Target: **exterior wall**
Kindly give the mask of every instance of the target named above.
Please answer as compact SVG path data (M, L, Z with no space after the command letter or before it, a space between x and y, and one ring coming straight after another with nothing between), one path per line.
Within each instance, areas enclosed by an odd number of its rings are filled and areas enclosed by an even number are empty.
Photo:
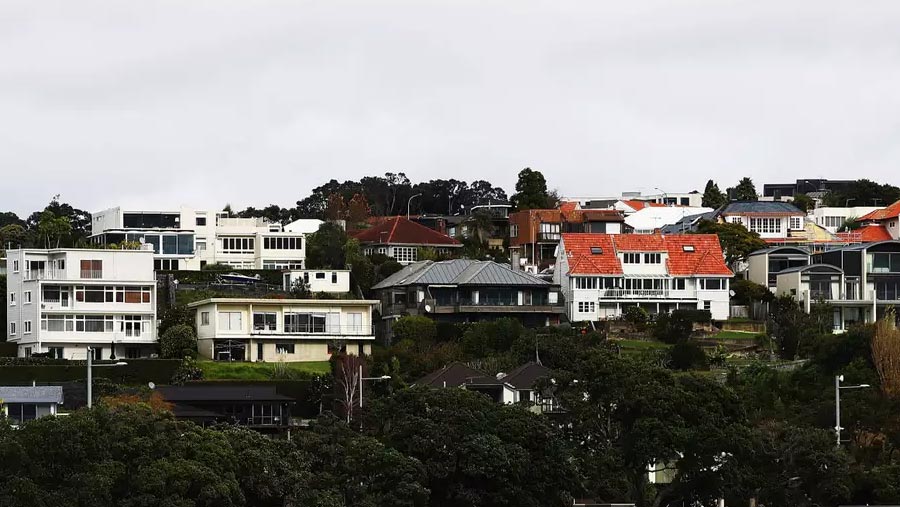
M789 217L770 217L768 216L752 217L748 215L723 215L724 221L728 223L741 223L747 230L751 230L751 218L777 218L780 223L780 232L771 233L767 232L760 232L760 237L764 239L781 239L789 237Z
M900 239L900 219L896 218L892 218L883 222L883 224L893 240L894 239Z
M378 301L340 300L273 300L240 299L226 300L216 299L191 305L196 311L196 321L198 332L198 349L204 357L215 358L214 341L219 340L234 340L246 344L244 360L259 361L323 361L329 358L328 343L346 343L347 353L358 353L360 346L366 354L371 353L371 343L374 339L372 308ZM323 332L286 332L284 317L286 313L326 314ZM275 327L268 329L254 329L253 314L258 312L275 313ZM232 330L223 325L223 313L236 313L240 315L240 327ZM293 345L294 353L276 354L276 346L281 343ZM258 346L261 342L264 356L258 357Z
M748 263L749 267L747 273L747 279L752 282L768 287L768 254L760 254L756 255L753 255L748 258Z
M859 207L823 207L817 208L809 212L809 216L817 225L821 226L832 233L836 233L844 221L850 218L858 218L867 214L881 208L873 207L857 206Z
M4 332L10 342L17 343L19 356L48 352L51 347L64 358L83 359L87 357L87 347L102 349L101 357L106 358L111 355L145 357L154 352L156 341L156 282L153 270L153 253L149 251L68 249L41 250L30 249L9 251L8 304L8 321L17 331L13 335L9 323ZM101 270L81 272L81 260L102 262ZM49 300L45 293L46 288L56 288L62 295ZM90 302L91 289L104 291L99 295L104 301ZM138 298L135 302L124 302L134 295ZM37 262L44 262L43 268L36 266ZM91 332L97 326L103 330Z
M297 284L299 280L305 280L311 292L344 293L350 292L350 270L295 270L284 274L284 290L289 291ZM337 277L337 281L333 282L335 274Z
M777 296L790 295L799 301L801 293L801 273L797 271L793 272L785 273L777 275L777 283L775 292Z

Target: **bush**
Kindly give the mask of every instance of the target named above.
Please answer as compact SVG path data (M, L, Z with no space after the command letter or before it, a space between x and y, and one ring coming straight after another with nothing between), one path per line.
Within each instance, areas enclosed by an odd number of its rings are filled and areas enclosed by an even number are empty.
M761 301L768 302L775 298L773 294L766 286L742 279L740 280L734 280L731 284L731 289L735 294L732 299L732 303L740 305L748 305L755 301Z
M623 311L622 318L631 325L632 329L636 331L642 329L649 319L649 315L646 310L638 306L629 306Z
M677 309L672 312L673 316L678 316L679 318L687 320L692 323L709 323L711 320L711 313L709 310L697 309Z
M182 385L188 381L201 380L203 377L203 371L197 364L195 359L189 356L185 356L182 361L180 366L173 375L170 382L174 385Z
M394 341L399 342L406 340L410 340L415 343L420 344L430 344L435 341L437 334L436 324L430 318L422 316L406 316L397 320L393 325Z
M0 365L0 385L18 384L35 381L39 383L48 383L70 381L83 381L86 377L86 362L55 359L16 358L16 362ZM127 365L111 368L99 368L94 370L95 381L100 378L106 378L118 383L130 385L146 384L151 381L162 385L171 379L182 363L178 360L154 359L126 359ZM10 360L14 358L4 358ZM107 363L107 361L97 363Z
M159 319L158 336L164 335L169 328L180 325L187 325L195 329L195 312L184 305L178 305L165 309Z
M709 360L706 354L700 346L695 343L686 341L677 343L672 347L669 353L669 363L672 368L678 370L709 370Z
M166 359L179 359L187 357L195 358L197 353L197 337L194 328L188 325L182 324L178 324L168 329L160 338L160 344L161 356Z
M508 352L512 346L524 333L524 328L520 321L510 318L501 318L494 321L479 322L471 325L464 333L462 339L462 346L464 351L469 357L482 358L494 354Z

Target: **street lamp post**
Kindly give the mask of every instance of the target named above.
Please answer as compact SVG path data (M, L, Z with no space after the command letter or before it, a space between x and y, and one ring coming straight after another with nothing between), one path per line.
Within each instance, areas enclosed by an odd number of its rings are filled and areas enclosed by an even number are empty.
M655 187L655 190L657 190L662 193L663 197L662 202L664 205L667 205L667 202L668 196L666 192L658 187Z
M842 429L841 424L840 401L840 391L843 389L861 389L870 387L870 384L863 384L848 386L842 386L841 383L844 379L843 375L837 375L835 378L835 423L836 447L839 447L841 443L841 431Z
M407 218L408 220L410 217L410 215L411 203L414 198L419 197L423 194L422 193L418 193L414 195L413 195L408 199Z
M384 375L379 377L363 377L363 367L361 364L359 367L359 407L362 408L363 406L363 387L364 381L371 380L377 381L380 380L390 380L392 377L388 375Z
M92 409L92 367L93 369L92 359L94 348L92 347L87 347L87 407ZM97 367L112 367L125 366L129 363L120 361L113 364L97 365Z

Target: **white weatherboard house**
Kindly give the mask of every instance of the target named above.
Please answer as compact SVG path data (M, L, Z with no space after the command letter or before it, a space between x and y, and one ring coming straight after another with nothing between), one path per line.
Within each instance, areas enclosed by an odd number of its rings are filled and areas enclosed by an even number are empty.
M116 207L92 214L91 241L99 245L118 244L127 241L153 244L155 270L198 270L208 264L225 264L238 269L302 269L305 257L305 232L288 232L281 224L270 222L263 218L231 218L219 211L203 211L186 208L169 211L132 211Z
M708 309L713 319L727 319L729 315L729 279L734 275L725 263L717 236L702 234L670 235L643 235L631 234L619 235L562 233L554 278L565 296L567 314L570 321L593 321L620 317L628 306L638 306L652 313L668 312L678 309Z
M95 359L149 357L156 349L156 283L153 267L153 252L148 250L44 249L22 249L7 251L8 326L6 333L8 341L18 344L18 356L27 357L34 353L50 353L53 358L86 359L88 347L93 347Z
M311 293L346 293L350 292L350 270L337 270L324 269L320 270L291 270L283 274L283 286L284 290L289 292L294 288L302 281L308 288Z
M378 301L365 300L213 298L189 304L196 312L196 325L198 332L198 348L201 356L226 361L259 361L274 362L327 361L333 353L342 352L358 355L369 355L375 338L371 311Z

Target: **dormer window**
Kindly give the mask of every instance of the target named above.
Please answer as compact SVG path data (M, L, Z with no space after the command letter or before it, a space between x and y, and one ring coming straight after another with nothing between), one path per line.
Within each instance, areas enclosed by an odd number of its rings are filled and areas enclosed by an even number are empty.
M682 249L683 249L684 252L694 252L695 250L695 249L694 245L683 245Z
M603 251L601 247L594 246L596 247L591 247L591 254L594 255L600 255L604 252Z

